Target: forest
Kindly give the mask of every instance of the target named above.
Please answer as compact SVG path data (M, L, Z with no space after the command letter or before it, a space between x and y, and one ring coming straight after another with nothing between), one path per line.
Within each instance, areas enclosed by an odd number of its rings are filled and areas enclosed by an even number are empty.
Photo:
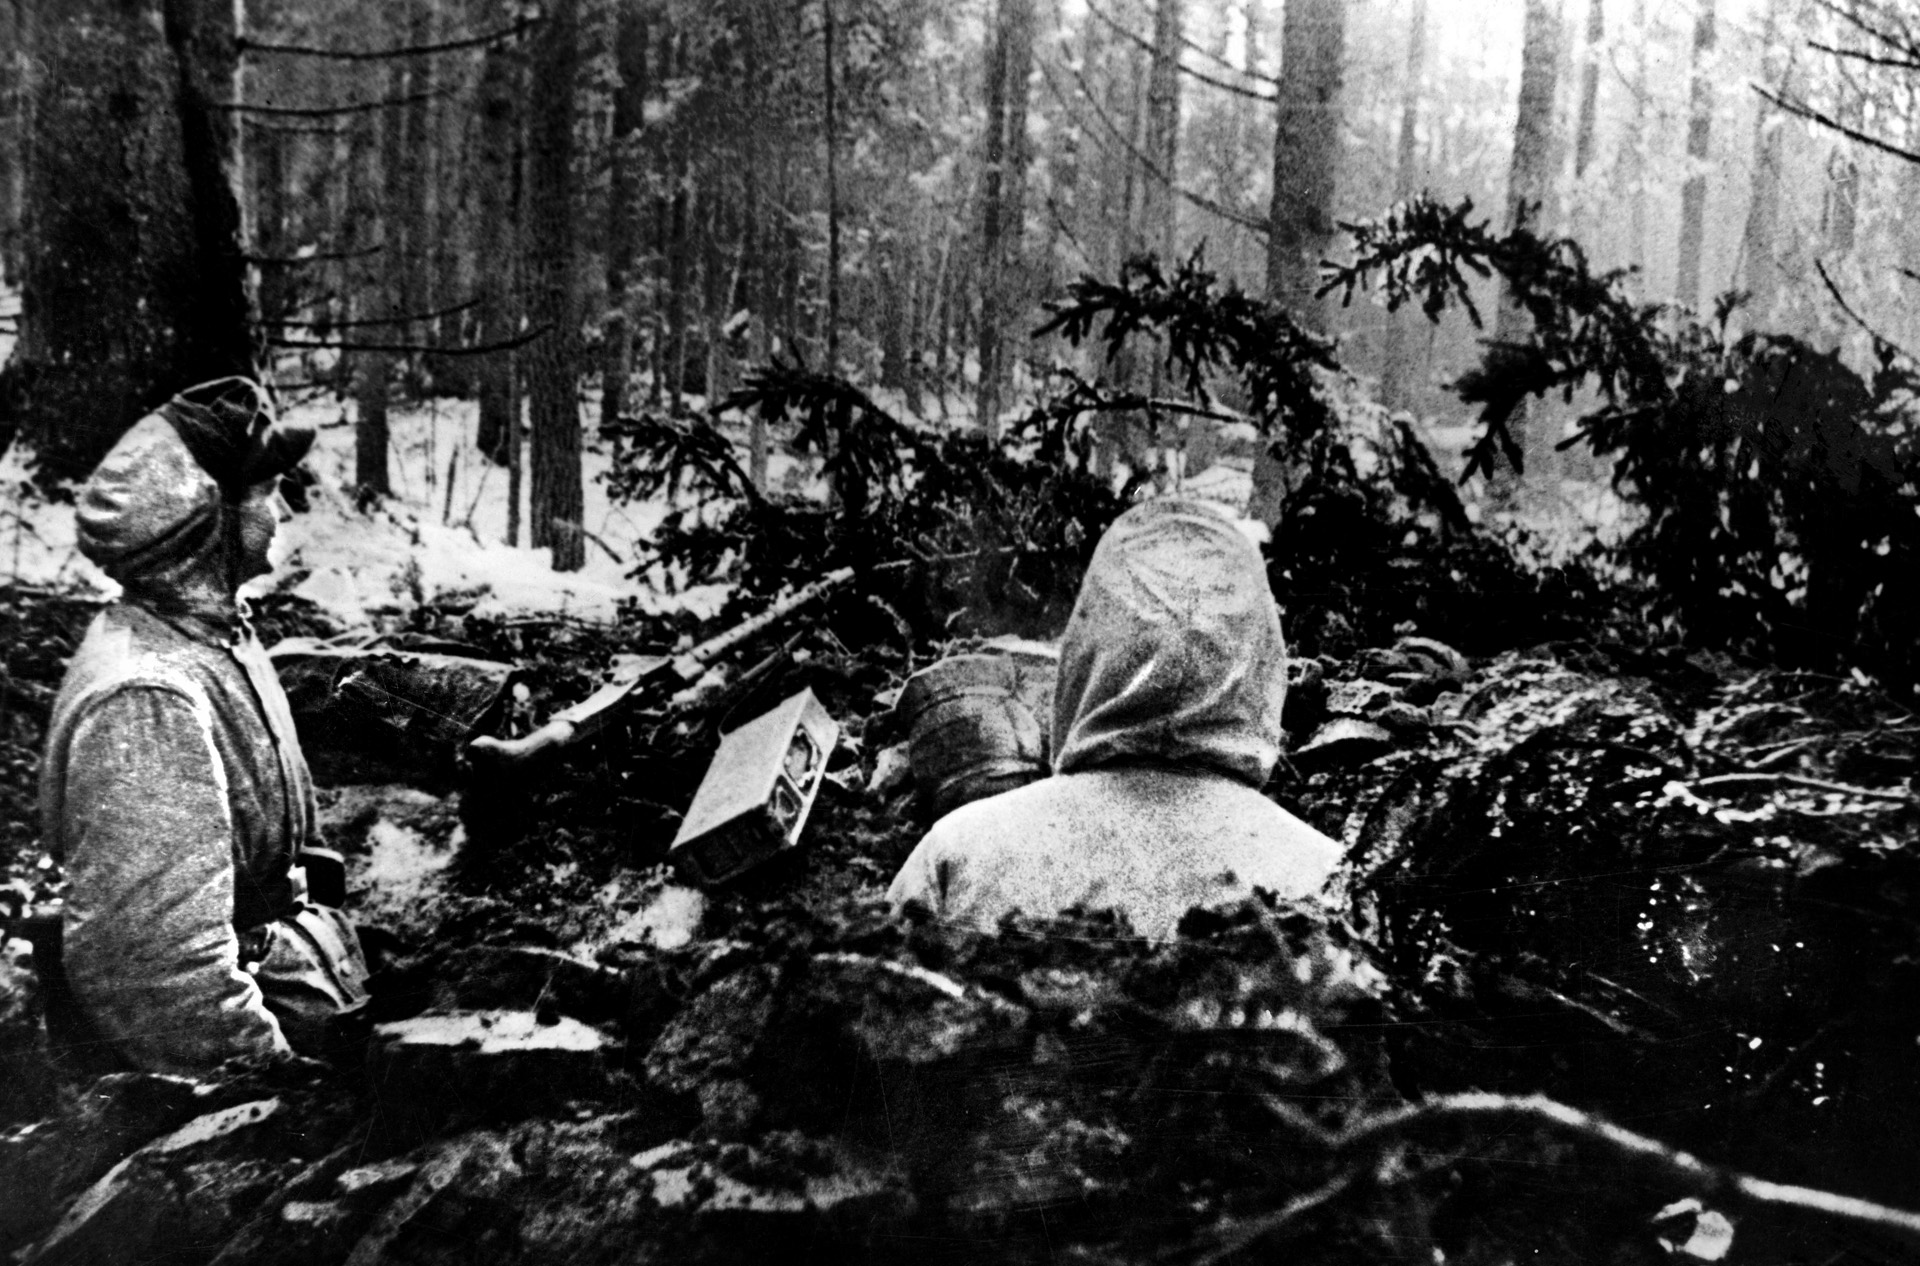
M65 0L0 7L0 1247L21 1263L833 1261L1887 1263L1920 1259L1920 224L1920 7L1878 0ZM288 695L350 915L377 967L369 1033L329 1060L231 1061L200 1076L111 1068L61 1043L57 945L69 877L42 825L42 763L86 629L123 589L83 554L86 480L136 426L193 384L252 378L317 440L285 477L284 549L244 592ZM1131 505L1202 498L1255 538L1286 636L1285 750L1263 794L1341 846L1323 896L1194 908L1164 942L1110 910L1021 911L989 934L889 908L886 886L939 815L910 683L955 655L1054 658L1098 541ZM788 848L715 882L672 845L725 737L808 689L835 733ZM1016 699L1045 732L1052 688Z

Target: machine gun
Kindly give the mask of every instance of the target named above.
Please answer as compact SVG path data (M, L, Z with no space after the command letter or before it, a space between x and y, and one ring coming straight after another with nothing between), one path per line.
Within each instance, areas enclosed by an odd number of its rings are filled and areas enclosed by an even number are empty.
M480 736L467 744L467 757L477 771L522 765L542 754L583 741L610 725L636 701L656 696L664 690L685 688L697 682L718 659L850 580L854 569L840 568L810 584L765 611L678 655L646 657L628 663L610 682L585 699L558 712L543 725L518 740Z

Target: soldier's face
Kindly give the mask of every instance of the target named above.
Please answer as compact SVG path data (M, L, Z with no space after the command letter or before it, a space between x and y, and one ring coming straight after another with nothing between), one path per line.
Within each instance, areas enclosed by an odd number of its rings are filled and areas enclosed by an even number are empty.
M275 562L273 548L280 524L288 521L291 513L279 491L278 479L254 486L240 506L240 579L244 581L271 572Z

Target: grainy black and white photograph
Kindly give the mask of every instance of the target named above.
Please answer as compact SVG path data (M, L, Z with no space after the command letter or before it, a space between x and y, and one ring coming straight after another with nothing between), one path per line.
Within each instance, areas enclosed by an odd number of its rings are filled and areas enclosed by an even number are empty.
M486 1266L773 1263L885 1266L1895 1266L1920 1255L1920 0L13 0L0 4L0 1257L13 1266Z

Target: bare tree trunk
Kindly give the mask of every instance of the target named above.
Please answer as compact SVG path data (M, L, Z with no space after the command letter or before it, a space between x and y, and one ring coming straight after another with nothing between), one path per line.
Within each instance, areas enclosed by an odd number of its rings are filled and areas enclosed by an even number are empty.
M1560 39L1559 0L1527 0L1523 40L1521 84L1509 175L1507 221L1511 228L1526 222L1536 224L1551 188ZM1550 480L1554 452L1550 438L1537 435L1524 400L1510 421L1535 484ZM1504 283L1496 321L1496 341L1523 342L1531 333L1530 317L1509 298ZM1511 503L1518 489L1518 473L1502 463L1490 475L1490 491L1496 502Z
M1174 185L1178 178L1180 102L1179 62L1183 32L1183 0L1157 0L1155 7L1153 60L1148 79L1145 152L1159 174L1146 173L1142 205L1142 229L1150 246L1169 269L1175 264L1177 203Z
M669 337L666 273L673 248L670 233L672 196L677 184L678 127L658 142L652 155L661 174L655 185L657 191L652 201L652 245L647 270L649 297L648 344L649 406L657 408L662 404L668 375L666 359ZM669 20L664 20L654 61L664 82L681 73L675 61L676 35Z
M231 0L69 0L15 8L34 72L29 82L23 217L23 307L20 338L0 380L0 450L20 431L36 448L41 472L59 480L83 476L141 414L197 380L254 372L250 309L231 170L235 151L230 116L216 107L234 91L235 11Z
M367 249L373 250L359 279L359 292L366 297L365 323L355 331L369 342L394 343L403 328L390 323L403 309L409 264L408 213L410 190L406 112L396 108L380 113L378 145L370 145L359 186L367 208L360 221L370 229ZM390 496L389 447L389 416L395 355L382 347L356 351L355 390L358 418L355 435L355 483L362 496ZM405 94L412 72L402 63L391 65L387 91L397 97Z
M1326 320L1322 303L1316 299L1320 261L1328 255L1334 231L1334 202L1338 174L1344 47L1344 0L1291 0L1284 13L1282 27L1282 75L1277 97L1267 260L1267 298L1319 322ZM1256 455L1248 514L1272 525L1284 509L1288 474L1269 442Z
M626 410L626 393L631 374L633 331L628 283L635 254L638 147L648 83L649 18L645 10L636 4L621 7L617 18L616 59L620 80L613 102L606 280L606 313L602 331L603 352L601 424L612 425Z
M356 182L356 192L363 201L357 220L366 232L362 249L368 251L355 288L363 300L354 330L368 342L394 342L394 328L387 323L394 316L401 264L397 262L405 245L393 211L402 186L398 173L404 139L402 113L388 109L377 121L378 133L362 139L362 159ZM389 463L392 353L379 347L353 352L356 413L355 444L355 486L362 497L391 495ZM394 88L404 85L404 68L394 66L389 77Z
M418 54L406 60L405 96L411 100L397 112L403 113L405 144L399 159L400 197L397 204L390 200L389 213L402 230L402 258L393 262L400 279L397 297L397 312L409 322L395 329L410 336L396 341L423 344L432 342L432 323L417 318L439 307L433 264L435 253L432 212L434 176L433 103L431 99L436 79L435 58ZM435 32L433 4L428 0L414 0L407 31L410 45L417 47L431 42ZM405 381L418 382L419 359L414 353L403 359Z
M484 54L479 87L479 169L476 252L480 262L477 291L481 343L490 346L507 342L519 324L515 276L515 235L519 80L516 49L497 43ZM516 414L511 351L497 350L480 355L477 447L495 465L507 465L509 441Z
M1775 254L1781 195L1781 136L1776 107L1762 100L1756 116L1749 211L1744 228L1742 249L1751 314L1756 325L1768 322L1779 290L1780 270ZM1762 76L1763 82L1785 96L1792 92L1793 43L1783 38L1780 23L1782 0L1768 0L1764 18Z
M761 168L765 160L762 128L749 128L746 139L747 161L743 179L744 185L741 260L742 305L748 314L748 357L754 364L765 364L769 358L769 304L767 236L763 224ZM764 95L760 81L762 61L762 27L758 12L748 13L742 55L748 117L762 118ZM764 492L768 485L768 426L761 410L753 410L749 425L749 476L754 486Z
M997 441L1008 377L1005 348L1005 328L1013 306L1008 292L1018 272L1024 212L1023 186L1027 158L1026 127L1032 48L1033 0L1000 0L988 79L988 110L982 203L981 306L978 334L979 377L976 413L989 442Z
M1319 263L1328 253L1335 229L1333 217L1338 169L1344 39L1344 0L1297 0L1287 5L1282 26L1282 76L1278 92L1267 262L1267 298L1317 318L1321 304L1313 298L1319 279Z
M1588 18L1585 36L1586 60L1581 72L1580 98L1576 129L1575 156L1575 177L1585 175L1592 159L1598 97L1600 58L1605 38L1604 0L1588 0Z
M828 228L828 254L825 284L826 297L825 366L828 373L839 372L840 260L841 233L837 161L839 129L836 76L836 44L837 22L834 0L822 0L824 25L823 78L824 130L826 165L826 204Z
M726 350L724 329L732 287L723 243L726 219L726 204L721 198L708 198L704 207L704 221L701 234L701 294L706 348L703 391L709 413L727 393L730 365Z
M1698 0L1693 43L1691 96L1687 145L1689 172L1683 185L1676 296L1681 304L1696 307L1699 301L1707 193L1705 163L1709 154L1714 98L1710 62L1716 41L1715 0Z
M1426 46L1427 0L1412 0L1396 159L1395 200L1405 204L1419 189L1421 167L1417 133L1424 90L1423 75ZM1382 356L1382 402L1390 409L1411 408L1414 400L1409 385L1412 373L1407 325L1413 314L1404 311L1387 315ZM1597 9L1599 0L1592 0Z
M688 348L689 226L692 214L688 130L682 125L677 142L674 169L678 174L671 204L669 253L667 259L668 281L667 344L668 408L673 417L683 413Z
M555 570L572 572L584 566L583 501L577 355L578 300L575 277L575 210L573 167L576 81L579 64L579 0L553 0L535 43L530 105L528 261L533 324L540 332L526 348L531 419L530 536L534 548L550 547Z
M24 173L27 145L25 75L25 18L17 4L0 8L0 47L6 54L0 65L0 276L10 287L19 285L21 278L21 232L24 196Z

